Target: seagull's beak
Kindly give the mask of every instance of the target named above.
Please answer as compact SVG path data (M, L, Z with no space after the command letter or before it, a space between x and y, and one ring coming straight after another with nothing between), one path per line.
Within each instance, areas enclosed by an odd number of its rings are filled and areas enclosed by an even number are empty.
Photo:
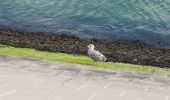
M88 45L87 48L91 48L91 45Z

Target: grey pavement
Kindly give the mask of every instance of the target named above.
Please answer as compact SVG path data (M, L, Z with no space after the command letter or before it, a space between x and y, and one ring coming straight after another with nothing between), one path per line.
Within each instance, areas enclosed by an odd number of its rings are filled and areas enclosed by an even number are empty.
M111 70L97 69L95 67L83 65L63 63L61 62L52 62L41 60L29 58L20 57L12 56L0 55L0 100L170 100L170 78L166 76L159 76L148 74L136 74L128 72L115 71Z

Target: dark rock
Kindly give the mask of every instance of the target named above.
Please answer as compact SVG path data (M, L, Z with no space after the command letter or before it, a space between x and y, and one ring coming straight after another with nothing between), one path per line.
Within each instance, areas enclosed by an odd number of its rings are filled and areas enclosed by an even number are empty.
M96 38L90 39L80 39L80 38L73 35L68 35L71 33L65 33L63 32L55 34L54 33L50 33L30 32L16 32L16 31L0 29L0 43L17 47L32 48L39 50L46 51L56 52L71 53L78 54L82 54L86 55L87 53L87 45L92 43L95 45L96 49L100 51L104 54L105 54L108 59L108 62L112 61L115 62L120 62L136 64L145 65L150 65L160 67L169 67L170 69L170 49L162 48L157 48L150 45L142 42L138 40L134 41L118 40L120 41L107 41L95 39Z

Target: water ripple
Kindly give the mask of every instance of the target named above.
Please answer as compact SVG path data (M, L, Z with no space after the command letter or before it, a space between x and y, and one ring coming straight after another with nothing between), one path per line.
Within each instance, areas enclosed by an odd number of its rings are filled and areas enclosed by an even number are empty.
M106 39L114 39L118 37L121 38L127 38L136 40L137 39L155 44L158 42L161 42L167 46L168 45L170 46L170 0L85 0L87 1L79 0L5 0L1 0L0 7L0 26L7 26L16 29L27 31L35 31L56 32L65 31L83 37L92 37Z

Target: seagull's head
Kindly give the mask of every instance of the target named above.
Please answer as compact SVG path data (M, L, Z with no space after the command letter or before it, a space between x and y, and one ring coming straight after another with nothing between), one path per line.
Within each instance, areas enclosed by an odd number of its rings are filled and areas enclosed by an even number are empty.
M86 47L93 49L94 49L94 45L92 44L90 44Z

